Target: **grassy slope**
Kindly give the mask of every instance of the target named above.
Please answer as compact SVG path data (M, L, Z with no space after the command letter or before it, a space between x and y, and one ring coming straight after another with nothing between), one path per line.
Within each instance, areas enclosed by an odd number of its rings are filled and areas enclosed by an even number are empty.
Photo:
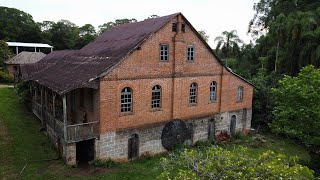
M0 88L0 126L5 126L6 135L0 131L0 177L6 177L10 179L16 179L17 177L23 179L86 179L154 179L161 172L158 168L158 163L161 156L127 163L118 164L112 169L94 176L88 177L89 173L83 173L83 169L67 167L63 164L62 160L46 161L41 161L31 162L36 160L56 158L57 155L47 137L41 132L39 132L40 124L38 120L19 103L13 89L7 88ZM255 141L252 136L235 142L248 147L254 155L269 149L288 155L296 155L307 162L310 158L306 150L289 139L283 139L273 136L262 137L267 141L257 146L247 146ZM22 175L18 175L26 163L28 164ZM225 148L233 148L234 144L228 144Z

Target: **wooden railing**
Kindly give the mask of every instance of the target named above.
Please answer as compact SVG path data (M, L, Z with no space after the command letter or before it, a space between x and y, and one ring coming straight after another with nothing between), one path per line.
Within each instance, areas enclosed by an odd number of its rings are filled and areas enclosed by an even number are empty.
M66 141L69 142L74 142L82 140L85 140L97 137L98 135L98 129L99 121L95 121L93 122L84 123L80 124L68 125L67 128L67 136Z
M42 120L41 117L41 105L36 102L37 101L32 101L32 110L35 115L41 120Z
M56 134L58 136L62 139L63 139L67 142L76 142L89 139L94 138L98 136L99 121L70 125L66 125L66 138L65 136L63 118L62 120L63 115L61 115L61 110L57 109L55 111L56 116L54 117L52 113L54 112L48 108L43 108L48 110L42 113L44 113L43 115L44 121ZM41 116L41 112L42 110L41 105L34 101L32 103L32 110L35 115L41 120L43 120Z

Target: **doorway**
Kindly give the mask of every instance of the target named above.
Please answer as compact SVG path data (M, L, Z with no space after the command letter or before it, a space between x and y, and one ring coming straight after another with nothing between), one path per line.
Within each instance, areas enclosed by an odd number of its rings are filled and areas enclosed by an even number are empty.
M212 119L210 121L209 119L208 130L208 139L210 140L214 140L215 138L215 134L216 128L215 121L216 120Z
M138 158L139 154L139 138L137 134L132 134L128 140L128 159L130 160L134 160Z
M230 134L233 135L236 133L236 117L234 114L231 118L230 125Z
M88 162L93 160L94 158L94 139L89 139L91 140L81 141L76 143L76 159L79 165L80 164L88 164Z

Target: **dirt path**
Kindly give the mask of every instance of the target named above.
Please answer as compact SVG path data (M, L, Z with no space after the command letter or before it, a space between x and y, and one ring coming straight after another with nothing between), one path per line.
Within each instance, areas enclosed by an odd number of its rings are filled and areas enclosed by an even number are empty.
M12 85L0 84L0 88L13 88L15 86Z

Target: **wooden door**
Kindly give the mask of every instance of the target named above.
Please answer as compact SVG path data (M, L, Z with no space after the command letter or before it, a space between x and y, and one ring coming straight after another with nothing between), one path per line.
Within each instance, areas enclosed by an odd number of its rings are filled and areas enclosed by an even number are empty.
M230 134L232 135L236 133L236 117L234 114L231 118L230 125Z
M139 154L139 139L137 134L133 134L128 140L128 159L130 160L134 160L138 158Z

